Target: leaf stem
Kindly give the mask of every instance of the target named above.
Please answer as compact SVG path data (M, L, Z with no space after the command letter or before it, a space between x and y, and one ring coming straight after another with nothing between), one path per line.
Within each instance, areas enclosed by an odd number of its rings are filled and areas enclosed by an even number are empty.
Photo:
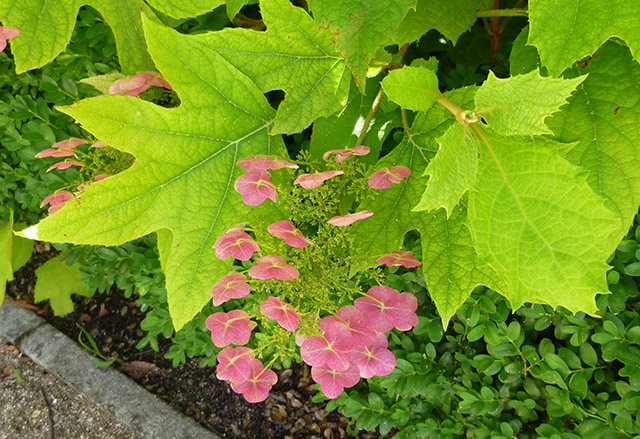
M356 146L362 144L370 127L370 125L380 104L383 93L383 89L381 86L379 90L375 97L372 105L363 124L362 129L356 141Z
M453 114L458 122L462 123L466 122L465 121L462 116L467 112L464 110L455 103L449 99L445 95L441 95L435 100L442 105Z
M492 10L481 10L477 11L477 18L494 17L527 17L528 13L527 9L494 9Z

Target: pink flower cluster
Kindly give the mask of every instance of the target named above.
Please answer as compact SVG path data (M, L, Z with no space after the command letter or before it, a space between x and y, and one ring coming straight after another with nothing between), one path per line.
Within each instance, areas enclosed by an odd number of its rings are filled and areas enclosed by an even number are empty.
M56 143L49 148L43 150L35 155L36 158L44 158L48 157L61 158L71 157L78 158L77 154L74 149L80 145L87 144L87 140L76 138L69 138ZM74 198L71 192L64 190L58 190L45 198L40 206L50 205L48 212L53 213L63 207L65 201ZM48 172L54 169L58 169L62 170L70 168L72 166L85 167L85 164L75 160L66 160L55 163L46 170ZM99 181L107 178L111 176L110 174L99 174L94 176L94 181ZM107 146L103 141L97 141L90 146L98 148ZM81 191L84 184L78 186L78 190Z
M387 286L377 286L371 288L364 297L356 299L353 306L344 306L337 310L335 315L322 318L318 324L323 333L318 336L311 336L302 343L301 354L303 361L312 367L311 373L314 380L319 383L324 394L330 398L336 398L345 388L355 385L362 378L388 375L395 367L395 357L387 348L387 340L384 333L394 328L405 331L418 324L416 297L409 293L400 293Z
M336 398L345 388L353 386L362 378L387 375L395 368L396 359L388 347L385 333L394 328L403 331L409 330L418 323L416 297L409 293L399 293L388 286L375 286L349 306L340 307L335 314L322 318L318 323L319 335L308 336L308 328L300 329L301 316L293 306L274 296L270 296L260 304L260 312L286 330L295 333L302 359L312 367L311 375L328 398ZM214 345L224 348L218 356L217 377L230 381L233 390L244 395L249 402L264 401L277 378L274 372L265 368L250 349L242 346L248 343L252 329L257 325L244 310L234 310L227 312L217 312L208 317L207 323ZM297 165L277 157L258 155L244 158L236 163L246 172L236 179L235 188L247 205L256 206L268 199L277 202L278 195L269 171L284 168L298 169ZM243 261L251 260L262 248L247 231L247 222L232 226L220 235L213 246L218 259L234 258ZM299 270L279 255L264 255L256 258L255 264L248 269L248 276L257 280L293 280L300 276ZM251 291L250 282L245 274L232 270L216 282L210 290L214 305L218 306L229 300L245 298ZM291 222L285 220L270 224L266 230L293 248L302 248L314 244ZM375 189L383 189L408 177L412 171L400 165L380 169L369 177L369 186ZM344 174L343 170L329 170L298 175L294 182L307 190L317 188L329 179ZM421 263L414 259L412 252L394 252L380 257L377 262L393 265L417 266ZM326 222L335 226L345 226L372 216L373 212L364 210L359 212L333 217ZM368 146L327 151L323 157L325 161L336 154L336 163L340 163L352 155L365 155L369 153Z

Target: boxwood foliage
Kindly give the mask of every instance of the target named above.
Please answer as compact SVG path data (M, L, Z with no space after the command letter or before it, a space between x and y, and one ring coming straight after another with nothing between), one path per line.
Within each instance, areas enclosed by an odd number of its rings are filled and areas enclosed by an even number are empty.
M528 305L513 313L507 301L497 293L478 288L460 309L445 332L432 304L419 284L419 273L396 273L397 286L418 293L420 324L408 333L395 332L390 338L390 346L397 359L397 368L389 375L363 381L328 404L329 409L338 409L354 420L354 429L374 429L398 439L429 438L495 438L603 439L640 436L640 298L635 277L640 274L640 227L636 224L608 262L612 265L608 278L612 294L598 296L599 318L541 305Z

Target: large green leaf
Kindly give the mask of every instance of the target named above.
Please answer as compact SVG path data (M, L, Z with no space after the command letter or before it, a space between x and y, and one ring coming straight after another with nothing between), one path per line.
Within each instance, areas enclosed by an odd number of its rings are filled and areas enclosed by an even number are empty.
M142 24L140 20L140 11L143 5L142 0L20 0L1 0L0 5L0 21L3 25L18 28L21 33L11 41L11 48L14 55L17 73L40 67L54 59L68 44L74 27L79 8L84 5L88 5L99 11L113 31L123 73L133 73L154 68L147 50L142 31Z
M477 20L476 12L486 3L486 0L418 0L416 9L409 12L399 27L394 40L398 45L414 41L431 29L436 29L455 44L460 35L470 29Z
M557 111L567 100L576 87L583 81L585 77L568 80L542 77L537 70L529 73L503 79L499 79L491 72L475 96L476 110L494 131L506 136L513 135L525 135L529 136L547 134L552 134L551 130L545 125L545 119Z
M542 64L547 67L551 75L558 76L575 62L594 53L601 45L611 37L618 37L623 39L631 49L633 57L640 60L640 2L633 0L609 0L605 3L601 0L529 0L530 33L528 43L536 46L540 54Z
M423 252L422 256L423 270L427 286L445 325L477 285L498 285L497 276L487 267L482 267L478 264L465 221L466 208L453 209L448 219L442 209L436 212L415 212L411 209L424 190L427 179L424 172L430 159L438 148L434 139L444 134L446 130L454 121L453 115L441 107L436 105L426 113L419 113L407 136L391 153L380 160L376 167L403 165L412 170L411 176L386 190L378 191L373 199L360 206L376 213L372 217L350 226L358 244L358 259L354 264L359 268L371 266L378 256L400 249L406 232L416 228L421 234ZM471 106L475 88L468 88L447 95L461 105Z
M235 67L254 81L263 92L274 90L284 90L287 98L279 105L273 129L273 133L295 133L307 128L316 118L329 116L343 108L348 98L351 79L344 61L333 47L331 33L324 29L319 29L313 20L303 9L292 6L288 0L262 0L261 11L267 28L266 32L244 29L226 29L222 31L193 36L196 41L213 48Z
M233 188L235 179L242 171L235 163L243 157L256 154L281 154L284 148L280 136L269 136L268 131L273 122L274 111L254 83L223 59L216 51L197 39L183 35L145 19L144 26L149 49L158 68L180 97L182 104L179 108L168 109L135 98L110 96L88 99L62 110L80 121L87 130L113 147L133 154L137 160L131 168L117 175L91 185L75 200L71 200L58 212L48 217L25 233L48 241L116 245L161 229L169 229L172 237L165 263L169 306L176 329L182 328L210 299L208 292L214 282L228 271L231 261L218 261L212 246L218 236L231 225L248 219L247 208Z
M564 307L572 311L596 312L595 294L608 292L606 279L607 259L616 246L620 221L604 204L604 200L594 193L582 175L583 171L558 155L558 144L549 140L511 137L507 139L485 131L483 136L477 182L474 188L469 194L468 223L474 245L483 262L487 262L502 278L507 287L502 293L509 299L514 309L529 301Z
M83 282L81 278L80 265L76 264L69 266L62 260L59 255L42 264L35 272L37 279L34 289L34 302L38 303L48 299L54 315L63 316L73 311L74 307L71 297L72 294L88 297L92 296L94 292L90 291L88 285Z
M618 215L622 221L618 237L622 238L631 224L640 203L640 88L640 67L630 54L628 48L615 42L609 42L600 48L587 66L578 67L571 74L589 75L559 114L549 120L549 125L560 141L567 142L578 142L566 155L567 160L588 170L587 180L595 192L605 199L606 206Z
M382 1L362 0L341 1L337 2L333 0L309 0L309 5L318 23L322 25L327 24L335 37L335 46L343 55L347 62L360 89L364 91L366 74L370 62L374 57L379 47L388 44L392 44L399 25L406 15L408 11L415 8L417 0L386 0Z
M146 0L149 5L163 13L177 19L180 19L194 17L208 12L225 3L225 0Z

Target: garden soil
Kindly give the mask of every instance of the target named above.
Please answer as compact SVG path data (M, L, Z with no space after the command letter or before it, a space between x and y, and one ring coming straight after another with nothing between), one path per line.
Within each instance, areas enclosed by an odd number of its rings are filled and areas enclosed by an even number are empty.
M139 351L135 346L144 336L138 325L145 316L133 299L126 299L120 291L114 289L108 294L95 294L93 298L74 297L75 311L64 318L55 317L45 303L33 305L34 270L55 253L46 245L38 244L31 262L14 274L15 280L7 285L8 297L16 303L33 309L55 327L77 341L81 326L91 335L105 357L114 356L118 359L114 365L152 393L223 438L264 439L321 439L356 438L348 433L348 420L336 412L327 412L322 404L315 404L310 400L316 391L307 366L295 364L291 369L278 371L278 382L265 402L256 404L247 403L242 396L232 392L227 382L217 380L214 367L199 368L197 358L175 368L163 357L171 342L167 340L160 341L160 353L147 348ZM383 437L375 433L361 432L356 435L361 439L375 439Z

